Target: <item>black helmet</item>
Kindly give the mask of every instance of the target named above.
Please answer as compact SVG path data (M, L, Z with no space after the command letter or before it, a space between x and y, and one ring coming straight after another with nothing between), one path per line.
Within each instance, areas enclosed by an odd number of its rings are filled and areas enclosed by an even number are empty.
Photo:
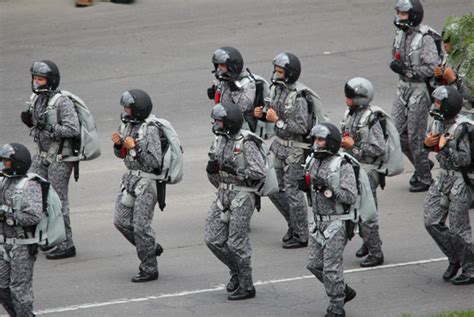
M368 105L373 99L374 95L374 90L372 85L370 81L364 78L360 77L355 77L346 82L344 89L345 94L346 98L352 99L353 105L358 106Z
M135 119L141 121L145 120L150 114L152 110L153 106L150 96L144 91L140 89L131 89L124 92L121 97L120 102L121 106L126 107L130 107L132 111L132 118L130 119Z
M408 12L409 15L408 20L400 20L397 14L394 22L395 26L405 31L411 27L419 26L422 21L424 13L423 7L420 0L398 0L396 5L395 10L402 12Z
M0 159L7 159L11 161L11 168L6 169L5 167L3 170L3 174L6 176L11 176L26 175L27 172L31 165L31 156L29 151L24 145L16 143L4 144L0 149Z
M436 100L441 101L441 105L440 110L433 106L430 115L439 120L452 119L460 112L463 105L463 100L462 96L455 88L448 86L440 86L433 91L432 96Z
M293 84L299 79L301 72L301 65L299 59L293 54L284 52L279 54L273 59L272 64L275 66L279 66L285 70L285 77L284 82L289 84ZM271 79L275 83L279 81L275 76Z
M214 123L212 129L214 134L219 135L231 136L237 134L240 130L242 126L243 122L243 117L239 107L237 105L231 106L218 104L213 107L211 118L215 120L221 120L223 123L223 129L218 124Z
M341 142L341 133L337 127L333 124L328 122L324 122L314 126L310 133L312 140L314 155L317 158L323 158L327 156L337 154L340 148ZM326 139L326 144L324 148L319 148L315 143L317 137Z
M33 63L30 69L30 71L32 78L31 85L32 83L32 91L37 94L48 91L52 91L56 90L59 85L60 81L60 75L59 70L57 66L54 62L47 60L42 60ZM46 86L35 87L33 83L33 76L38 76L47 78L47 82Z
M243 58L240 52L236 48L232 47L221 47L216 50L213 54L212 58L212 62L214 65L214 71L215 75L218 80L227 80L231 79L233 80L237 80L243 69L244 63ZM223 74L218 72L218 64L225 64L228 69L228 73Z

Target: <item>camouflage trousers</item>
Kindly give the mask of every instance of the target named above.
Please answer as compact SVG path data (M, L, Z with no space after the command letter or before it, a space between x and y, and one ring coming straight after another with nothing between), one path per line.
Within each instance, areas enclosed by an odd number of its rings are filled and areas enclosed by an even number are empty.
M319 281L323 283L327 294L330 299L328 310L337 313L343 313L345 293L344 295L345 285L343 271L343 254L347 241L344 221L340 221L339 229L335 230L328 238L322 241L316 237L315 233L310 232L308 243L308 260L307 269L314 274ZM322 234L332 222L316 222L316 229Z
M72 238L72 232L70 218L70 212L68 194L69 181L73 168L73 163L69 162L59 162L53 161L51 163L37 155L35 155L29 172L35 172L49 181L57 193L62 203L62 212L65 224L66 236L66 240L61 243L56 247L60 250L65 250L74 246Z
M250 222L255 206L255 197L253 193L224 190L218 190L216 201L214 200L208 212L205 227L205 242L213 254L230 269L230 276L237 275L239 279L239 286L242 288L248 288L253 286L251 262L252 249L249 236Z
M114 218L114 225L132 245L136 246L137 255L140 261L139 270L147 274L154 274L158 272L158 268L156 252L155 232L152 227L155 206L157 202L157 197L156 190L154 186L154 181L149 181L148 185L144 185L143 191L137 195L132 207L124 205L122 199L126 191L122 191L117 197Z
M302 163L298 161L293 163L287 164L282 160L274 156L274 164L279 186L279 191L271 195L269 198L283 216L287 222L288 228L292 230L295 236L301 241L307 242L308 238L308 214L305 194L298 189L298 179L304 175Z
M428 157L428 153L423 150L423 145L425 134L427 130L427 125L428 115L431 103L428 91L424 83L412 83L410 87L408 83L400 81L396 98L394 102L391 114L400 136L401 147L403 152L414 166L416 175L419 181L426 184L431 184L432 180Z
M37 256L31 256L28 250L28 246L22 245L0 245L0 302L3 306L9 315L14 316L23 317L34 316L33 311L33 303L34 299L32 282L34 265Z
M378 216L376 213L374 217L366 222L360 222L359 225L360 230L359 234L363 240L364 245L366 245L369 251L369 254L378 257L382 257L383 253L381 248L382 242L379 233ZM368 175L370 185L377 207L377 196L376 191L379 185L379 174L374 170L369 170ZM377 212L378 214L378 207Z
M471 226L470 227L469 210L472 198L472 193L470 187L465 184L463 179L455 176L448 176L442 177L438 176L435 181L430 187L424 203L424 224L427 231L444 254L447 256L450 263L459 263L464 273L470 277L474 277L474 255ZM446 221L449 216L449 229L446 225Z

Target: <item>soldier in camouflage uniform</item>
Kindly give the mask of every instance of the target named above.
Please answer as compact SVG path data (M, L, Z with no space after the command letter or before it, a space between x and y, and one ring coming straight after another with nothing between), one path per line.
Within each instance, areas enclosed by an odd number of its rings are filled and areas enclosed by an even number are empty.
M380 123L377 117L371 117L369 122L365 123L360 122L363 116L370 107L370 103L373 98L374 92L372 84L365 78L356 77L348 81L345 85L345 89L346 103L349 108L348 113L344 120L342 128L343 135L341 147L348 153L356 158L366 170L369 178L370 184L375 201L376 201L376 191L380 181L384 176L377 172L377 165L373 165L385 154L385 143L384 132ZM363 267L371 267L383 264L384 259L381 247L382 243L379 232L378 218L376 214L371 220L359 223L360 234L364 242L362 246L356 253L357 257L369 256L359 264Z
M45 178L49 181L59 196L62 204L62 211L65 223L66 233L66 240L47 253L46 259L61 259L76 256L76 250L72 238L72 233L69 212L68 187L74 163L70 162L58 161L57 156L60 151L64 156L73 155L71 139L80 135L80 126L78 116L71 100L65 96L59 97L53 110L47 109L49 100L56 94L60 79L59 70L53 62L46 60L34 62L30 70L32 77L32 88L34 95L30 109L21 113L21 119L30 129L38 148L38 152L34 156L30 172L36 173Z
M31 181L27 182L23 190L20 210L12 210L16 186L24 177L31 164L31 157L29 151L22 144L10 143L0 148L0 157L3 161L4 166L0 180L0 202L1 206L0 213L0 302L10 316L33 316L33 289L32 280L37 251L37 244L20 244L21 240L30 238L33 233L32 228L40 222L43 209L41 185L37 182ZM14 242L9 239L19 239Z
M251 248L249 236L250 221L255 207L255 185L265 177L265 161L258 144L259 140L250 132L244 134L241 129L243 118L240 111L236 107L217 104L214 108L211 116L214 120L213 132L218 135L209 152L209 160L206 169L210 182L218 189L216 197L209 210L205 227L205 242L214 255L226 265L230 271L231 278L226 287L227 291L233 293L228 296L228 300L241 300L255 297L255 289L253 285L251 263Z
M356 297L356 292L344 282L343 271L343 252L348 239L346 231L346 222L352 223L350 220L340 220L346 215L338 213L337 204L352 205L356 200L358 191L355 173L352 165L343 159L339 171L333 171L340 174L340 185L334 189L330 184L329 179L332 175L329 171L330 163L336 156L341 144L341 134L336 126L330 123L323 123L314 127L311 132L311 136L314 140L313 151L314 162L308 166L310 180L303 177L299 179L299 189L311 191L312 211L310 215L308 255L308 262L307 267L325 287L326 292L330 299L330 304L327 310L326 317L345 316L344 304Z
M393 59L390 65L391 70L399 75L399 81L397 93L392 110L392 117L400 135L400 140L403 152L415 167L415 172L410 180L410 192L420 192L427 191L432 181L430 169L432 163L428 159L427 153L423 151L423 140L427 127L427 121L429 109L431 103L429 93L425 81L432 76L434 69L440 62L436 45L432 36L424 35L420 30L428 27L420 24L423 18L423 9L420 0L399 0L395 8L398 12L394 23L399 29L395 38L392 54ZM417 41L418 47L414 48L414 41Z
M455 285L474 284L474 257L470 222L469 217L469 208L472 198L472 192L470 184L465 183L470 179L465 168L470 166L472 161L469 137L462 122L464 117L458 115L462 107L462 96L455 88L447 86L439 86L432 95L436 101L432 113L435 119L424 141L426 150L436 151L441 170L435 182L431 185L424 204L424 224L428 232L444 254L448 257L449 265L443 276L443 280L450 281ZM446 221L449 216L450 227L446 227ZM460 268L463 272L455 279Z
M474 63L474 43L468 43L468 39L463 38L469 36L466 32L469 24L472 27L474 16L472 13L459 18L455 18L449 17L442 35L444 49L447 54L447 58L444 64L435 68L434 73L436 80L444 85L451 85L457 89L462 94L464 101L462 114L474 119ZM472 29L470 31L472 35Z
M223 47L216 50L212 57L212 62L214 66L214 72L217 82L211 87L207 89L208 97L216 103L220 103L225 106L237 106L241 111L245 120L243 127L248 130L255 131L256 125L256 119L253 114L253 107L256 91L255 80L250 76L248 72L243 71L244 62L240 52L236 48L230 47Z
M306 247L308 242L307 221L307 207L304 195L298 188L298 180L303 174L304 150L309 149L309 145L304 142L309 131L310 113L307 100L301 95L297 96L292 109L287 109L288 99L289 94L293 91L301 72L301 67L299 59L291 53L281 53L273 59L274 71L272 81L275 86L275 92L272 97L271 107L266 114L266 121L275 122L275 131L276 137L271 146L270 150L275 155L274 164L280 190L269 197L288 223L288 230L282 239L284 248L288 249ZM263 116L262 107L257 107L254 114L257 119Z
M146 128L146 133L142 140L138 132L147 117L152 113L152 101L147 93L139 89L133 89L124 92L120 100L125 112L122 116L123 131L113 133L112 137L114 153L118 158L123 159L128 170L122 177L121 185L123 189L117 198L114 219L114 224L127 240L136 247L138 257L141 261L138 274L132 278L132 282L145 282L158 279L158 271L157 256L161 254L162 250L161 246L155 242L155 233L151 226L153 220L154 208L157 202L157 189L154 177L157 171L160 171L162 159L162 151L160 137L160 129L156 125L149 123Z

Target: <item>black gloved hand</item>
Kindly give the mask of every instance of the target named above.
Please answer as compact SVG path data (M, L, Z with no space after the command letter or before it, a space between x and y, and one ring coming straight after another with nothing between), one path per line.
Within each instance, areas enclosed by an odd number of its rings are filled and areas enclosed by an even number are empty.
M298 179L298 189L302 191L305 191L306 192L309 188L308 184L306 182L306 177L304 176Z
M313 187L313 189L317 191L323 191L326 187L327 185L325 180L320 177L315 177L311 180Z
M207 93L208 97L210 100L214 100L216 92L216 87L217 86L213 85L207 89Z
M229 174L236 175L238 174L237 168L234 167L231 163L224 161L221 166L221 171L223 171Z
M210 174L217 174L219 171L219 164L217 160L209 160L206 167L206 172Z
M28 110L21 112L21 120L27 127L31 128L33 126L32 117L32 113Z
M53 126L44 122L40 121L38 121L36 125L36 128L39 130L46 131L52 133L53 131Z
M404 75L405 73L409 68L404 63L399 60L395 60L390 63L390 68L392 71L401 75Z

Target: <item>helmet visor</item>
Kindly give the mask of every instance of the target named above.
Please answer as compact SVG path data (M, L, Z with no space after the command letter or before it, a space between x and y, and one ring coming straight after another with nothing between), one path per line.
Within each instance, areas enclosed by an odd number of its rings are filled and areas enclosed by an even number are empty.
M41 75L45 75L45 76L51 72L52 72L52 70L46 63L42 62L34 62L31 68L31 72L32 74Z
M288 55L284 53L279 53L273 60L273 65L278 66L284 68L285 68L290 62Z
M129 91L125 91L122 95L120 102L121 106L125 107L129 107L134 104L135 104L135 100L131 93Z
M316 125L316 126L312 128L311 133L310 135L315 138L322 138L326 139L329 134L330 136L330 129L323 125Z
M213 109L211 114L211 118L215 120L223 120L227 115L227 113L225 109L221 104L217 104Z
M217 49L214 53L212 58L212 62L215 64L226 64L227 62L230 58L229 54L226 51L222 49Z
M409 12L413 7L410 0L398 0L397 5L396 3L395 9L401 12Z
M442 101L443 100L448 98L448 91L446 87L444 86L440 86L433 91L432 96L434 99Z
M15 151L13 147L9 144L4 144L0 149L0 159L11 159L11 158L15 153Z

